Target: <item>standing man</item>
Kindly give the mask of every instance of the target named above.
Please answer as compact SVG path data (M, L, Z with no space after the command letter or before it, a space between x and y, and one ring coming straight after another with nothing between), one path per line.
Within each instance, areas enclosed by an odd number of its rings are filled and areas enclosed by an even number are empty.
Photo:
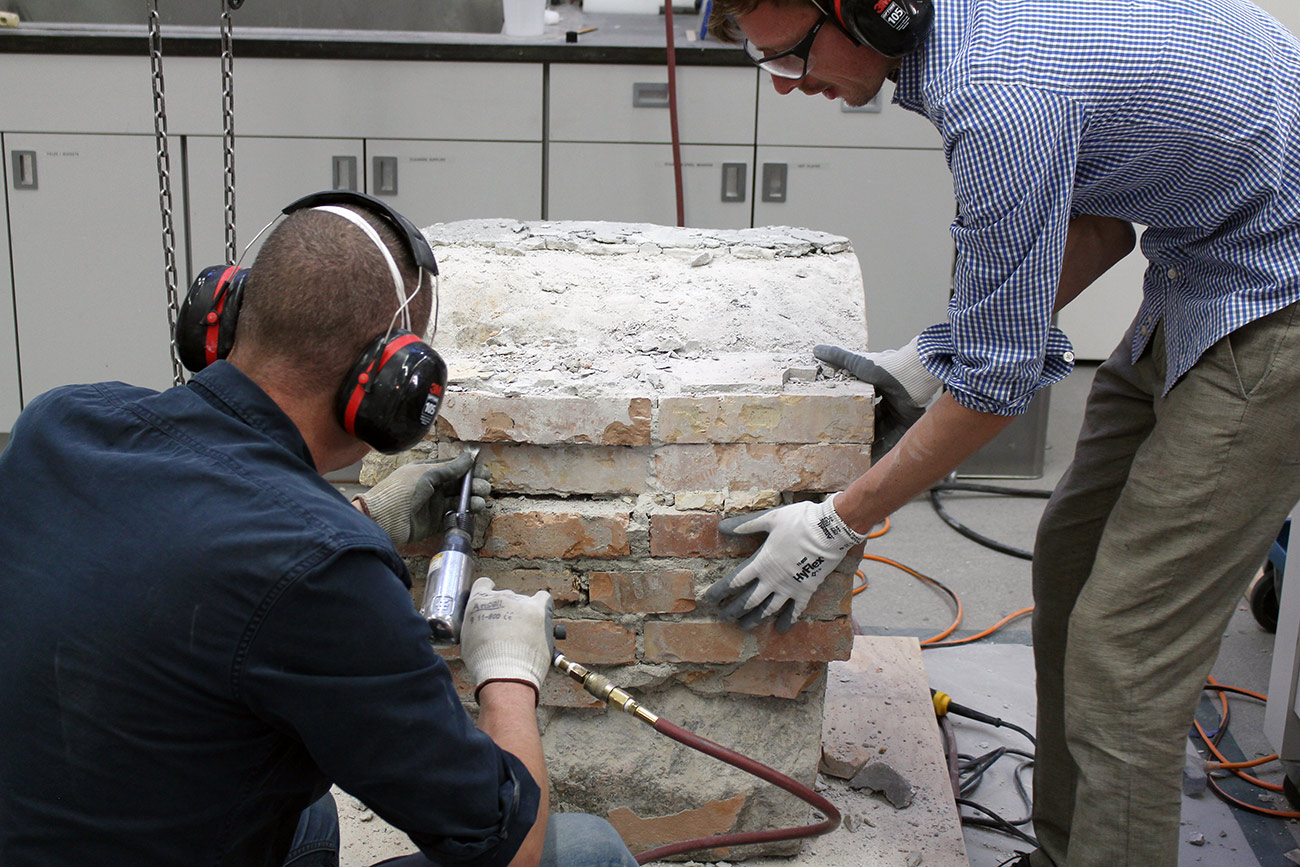
M1130 249L1133 222L1147 225L1141 245L1148 260L1143 302L1128 334L1097 372L1073 462L1046 509L1038 534L1034 570L1038 735L1034 820L1041 847L1019 863L1060 867L1176 864L1183 738L1230 614L1300 492L1300 86L1300 42L1248 0L1091 0L825 0L714 0L712 30L744 46L782 94L797 90L862 106L890 79L895 102L930 119L942 138L957 197L955 286L947 318L899 351L867 357L819 346L818 355L877 383L909 429L869 471L822 504L798 504L726 523L730 531L770 533L753 561L708 591L747 626L773 613L787 627L827 570L876 523L947 474L1026 409L1034 393L1070 372L1073 353L1050 315ZM947 391L920 413L941 384Z
M119 383L62 387L36 398L18 419L0 464L0 719L0 863L7 865L338 865L337 818L327 791L334 782L409 836L420 851L401 865L634 864L610 826L591 816L548 817L546 772L535 715L538 692L551 663L550 595L521 596L477 581L462 633L462 657L477 687L477 726L465 712L409 594L410 577L393 544L428 533L470 467L470 459L400 471L351 505L322 476L359 460L373 446L390 452L409 447L428 431L445 378L443 361L418 339L428 323L436 264L424 236L380 201L353 193L324 193L291 204L248 272L225 271L214 288L200 279L183 308L177 346L203 368L189 383L160 393ZM192 304L199 308L192 341L185 330Z

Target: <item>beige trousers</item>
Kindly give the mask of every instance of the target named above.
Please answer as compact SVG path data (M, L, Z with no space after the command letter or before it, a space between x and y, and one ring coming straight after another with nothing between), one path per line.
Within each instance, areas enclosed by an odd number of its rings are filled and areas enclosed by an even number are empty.
M1034 827L1042 848L1030 857L1034 867L1177 867L1183 742L1231 614L1300 494L1300 303L1239 328L1214 345L1164 397L1165 347L1162 328L1136 364L1130 363L1130 334L1096 373L1073 462L1047 505L1038 531L1033 569L1038 744L1034 780Z

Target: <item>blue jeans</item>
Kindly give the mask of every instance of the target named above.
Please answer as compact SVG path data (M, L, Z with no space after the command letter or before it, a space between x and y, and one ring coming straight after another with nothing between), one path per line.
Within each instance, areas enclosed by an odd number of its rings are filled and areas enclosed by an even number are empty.
M553 814L549 817L540 867L635 867L636 861L611 825L597 816L580 813ZM337 810L333 797L328 793L302 813L284 867L337 867L340 846ZM387 867L430 867L433 863L421 854L415 853L378 862Z

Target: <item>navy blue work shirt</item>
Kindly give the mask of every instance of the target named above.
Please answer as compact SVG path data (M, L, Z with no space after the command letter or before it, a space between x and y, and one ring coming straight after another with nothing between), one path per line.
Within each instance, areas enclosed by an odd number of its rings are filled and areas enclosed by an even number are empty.
M523 765L472 724L409 596L409 575L387 536L318 475L299 430L268 396L234 366L220 361L183 386L160 393L117 383L62 387L35 399L17 421L0 462L0 835L0 865L279 865L301 812L334 782L400 829L437 863L507 864L535 820L540 792Z

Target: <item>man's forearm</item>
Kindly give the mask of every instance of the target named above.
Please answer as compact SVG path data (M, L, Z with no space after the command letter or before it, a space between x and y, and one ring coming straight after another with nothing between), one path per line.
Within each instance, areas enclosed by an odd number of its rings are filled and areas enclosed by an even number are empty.
M549 786L536 715L536 694L530 685L502 681L486 683L480 690L478 697L480 708L477 726L499 746L514 755L523 763L541 790L536 822L509 867L533 867L540 860L549 812Z
M1015 416L1002 416L966 409L946 394L941 396L886 456L836 498L835 509L854 531L866 532L898 508L946 476L1012 422ZM1113 218L1083 215L1070 221L1054 308L1057 312L1133 249L1136 237L1132 224Z
M1071 220L1069 224L1054 308L1054 312L1058 312L1103 274L1131 252L1135 245L1136 235L1132 225L1119 219L1087 215L1082 215Z
M893 449L835 498L834 506L841 517L856 532L865 533L897 509L943 478L1010 424L1015 417L984 413L962 407L949 394L943 394L907 432Z

